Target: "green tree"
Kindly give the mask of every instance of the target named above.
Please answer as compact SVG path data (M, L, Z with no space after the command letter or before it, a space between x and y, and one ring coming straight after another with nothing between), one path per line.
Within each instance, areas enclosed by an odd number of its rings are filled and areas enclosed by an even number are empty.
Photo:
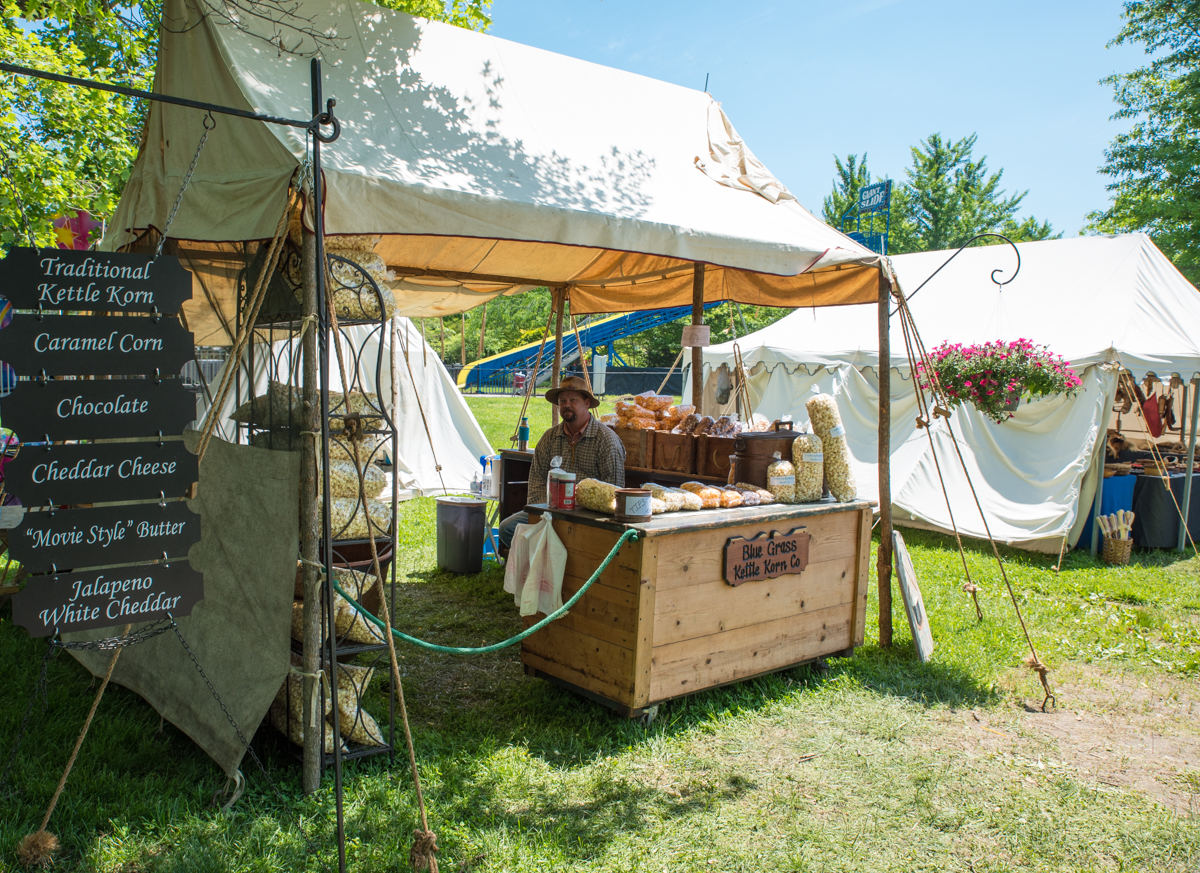
M1110 45L1141 44L1151 59L1147 65L1127 74L1116 74L1101 81L1112 86L1119 110L1112 118L1133 121L1132 129L1113 138L1100 171L1113 179L1106 188L1113 194L1109 208L1089 213L1087 230L1098 232L1146 231L1190 281L1200 281L1200 114L1200 0L1136 0L1124 3L1124 25Z
M888 254L957 248L979 233L999 232L1019 242L1057 237L1048 221L1016 217L1027 191L1010 195L1000 187L1003 171L989 173L985 157L973 158L976 134L955 141L934 133L911 150L912 163L902 184L893 184ZM870 175L865 153L861 162L852 154L844 162L835 156L836 177L830 197L825 198L823 211L826 222L839 227L842 215L855 204L860 188L880 180ZM985 239L978 244L995 243Z
M142 100L4 73L0 90L0 249L18 242L27 244L30 231L41 245L54 243L52 221L56 216L82 208L101 218L112 214L136 156L146 111ZM103 0L0 0L0 58L18 65L144 89L152 84L161 12L161 0L110 3ZM212 15L229 22L241 15L262 15L279 23L279 49L286 51L305 32L320 45L329 38L312 32L304 20L292 17L290 0L202 0ZM477 30L488 28L491 0L380 0L379 5Z

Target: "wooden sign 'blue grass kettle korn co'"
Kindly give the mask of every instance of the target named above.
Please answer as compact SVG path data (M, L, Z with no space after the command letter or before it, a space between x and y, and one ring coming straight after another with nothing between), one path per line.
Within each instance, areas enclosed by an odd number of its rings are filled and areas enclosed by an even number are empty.
M200 540L200 518L181 501L198 477L197 458L183 447L182 429L195 418L195 400L179 376L184 363L193 358L193 338L180 321L181 305L191 297L192 278L175 257L14 247L0 264L0 288L6 314L0 324L0 368L5 369L0 404L3 425L16 433L21 449L4 469L4 491L26 508L22 521L10 532L10 553L30 575L13 601L13 621L37 637L187 615L203 597L203 577L186 560L189 547Z

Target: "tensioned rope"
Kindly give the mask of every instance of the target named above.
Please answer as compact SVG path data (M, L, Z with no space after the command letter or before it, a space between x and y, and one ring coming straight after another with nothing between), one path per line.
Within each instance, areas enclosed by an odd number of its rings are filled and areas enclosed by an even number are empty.
M943 393L935 371L928 370L931 391L936 399L932 415L918 374L920 370L914 357L911 314L906 303L899 310L906 351L918 406L917 426L924 431L928 439L936 470L966 579L962 587L971 597L979 622L984 618L978 598L978 586L973 582L965 556L965 552L953 512L937 453L934 447L931 425L935 416L948 417L949 411L937 402L938 395ZM890 378L890 362L880 361L879 369L880 378Z
M198 462L202 461L220 416L220 411L234 382L242 354L253 332L258 315L266 296L270 278L274 273L281 252L291 210L292 196L290 191L268 252L268 256L258 277L246 311L246 318L239 330L228 357L232 365L225 368L221 382L203 424L197 452Z
M435 465L442 487L443 492L447 491L442 471L442 466L437 458L436 448L421 401L420 392L417 388L410 363L407 342L401 342L401 347L410 381L413 386L414 394ZM393 416L397 414L395 406L395 372L394 349L399 332L394 317L391 322L392 361L391 359L392 378ZM350 389L343 383L347 396ZM333 322L336 326L336 314L333 314ZM338 344L340 364L340 340Z
M521 411L517 418L516 427L510 439L510 443L518 442L518 431L521 420L526 416L529 404L535 390L539 375L543 355L551 324L554 318L556 306L552 305L538 350L532 375L526 381L523 404Z
M1056 700L1048 682L1049 669L1039 657L1007 573L960 447L954 434L948 413L937 411L943 408L935 405L935 413L944 417L946 429L950 435L965 478L970 489L998 566L1031 654L1025 660L1026 665L1037 674L1045 692L1045 697L1041 707L1044 712L1046 704ZM902 291L894 286L892 295L897 299L902 323L907 322L905 340L910 360L919 359L925 372L932 375L931 384L938 386L932 359L925 347ZM913 370L914 385L920 398L920 381ZM930 435L930 446L936 462L937 455L936 448ZM928 431L933 422L927 419L923 426ZM948 494L943 483L943 491L949 504Z

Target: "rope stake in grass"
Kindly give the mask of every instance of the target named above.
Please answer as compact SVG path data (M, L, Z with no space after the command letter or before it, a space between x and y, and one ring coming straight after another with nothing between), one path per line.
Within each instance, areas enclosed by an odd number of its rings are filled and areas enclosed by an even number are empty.
M22 839L17 848L18 857L23 866L30 867L35 865L48 866L52 863L52 857L58 846L57 837L45 830L47 826L63 790L113 672L117 661L123 649L118 647L113 653L108 668L98 689L91 707L38 830ZM122 635L128 634L133 624L127 624L122 631Z

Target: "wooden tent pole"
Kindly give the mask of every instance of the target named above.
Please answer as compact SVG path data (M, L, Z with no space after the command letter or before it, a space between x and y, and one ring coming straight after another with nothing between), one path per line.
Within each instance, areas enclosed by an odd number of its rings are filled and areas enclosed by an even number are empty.
M477 358L481 360L484 356L486 328L487 312L487 303L485 302L482 307L481 326L479 338Z
M552 365L551 388L557 388L560 384L560 372L562 364L562 349L564 314L565 289L556 287L553 291L553 303L555 310L555 345ZM557 404L552 404L551 411L551 427L557 425L559 421Z
M320 447L317 441L321 428L317 390L317 331L314 325L304 332L302 343L302 393L305 415L300 456L300 547L303 561L301 574L303 598L302 619L302 670L306 675L303 681L303 724L324 723L323 715L312 712L317 696L314 692L319 677L322 620L321 577L317 567L320 532L317 492L317 472L316 454ZM317 312L316 261L316 236L305 231L302 246L303 314L306 319L315 319ZM322 770L321 750L323 745L321 735L309 730L305 732L302 767L302 786L304 793L311 794L319 790Z
M692 325L702 325L704 321L704 292L705 264L696 262L693 267L693 284ZM692 405L696 407L697 412L701 412L703 392L702 355L703 349L699 346L692 346L691 353Z
M892 520L890 486L890 333L889 316L891 300L889 281L881 269L879 281L878 324L879 423L878 428L878 480L880 523L880 541L877 554L877 572L879 607L879 642L882 647L890 647L892 643L892 594L891 585L892 563Z
M465 367L466 360L465 347L465 324L466 318L465 312L461 314L460 321L460 365Z
M445 334L444 317L439 317L440 337L440 357L443 363L445 363Z

